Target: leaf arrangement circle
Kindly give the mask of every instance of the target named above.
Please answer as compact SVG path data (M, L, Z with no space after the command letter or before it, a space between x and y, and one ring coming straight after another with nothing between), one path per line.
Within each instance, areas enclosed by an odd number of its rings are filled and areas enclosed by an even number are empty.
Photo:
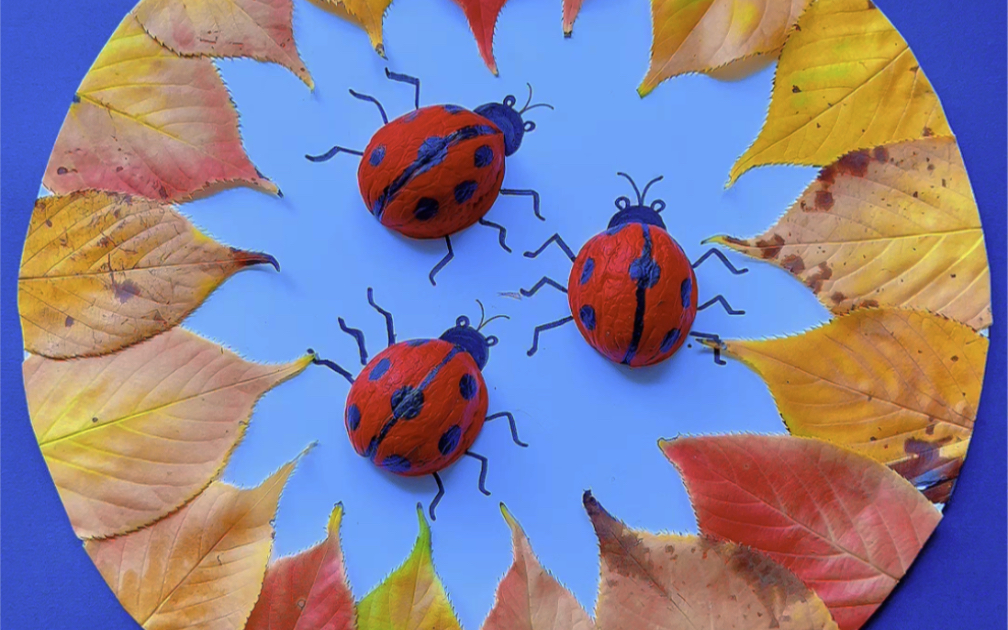
M635 531L609 514L589 492L582 501L598 538L602 572L594 619L539 562L517 520L501 505L514 545L514 564L501 581L484 629L573 630L704 626L855 630L863 626L905 573L939 521L968 449L980 397L992 318L988 267L979 215L959 149L934 91L902 37L869 0L651 0L654 31L651 66L638 90L643 97L669 78L695 71L722 77L777 58L773 95L763 130L728 175L731 182L758 165L791 164L822 166L819 176L771 228L754 238L719 235L709 240L781 268L806 285L835 317L821 327L783 339L723 341L719 349L757 372L768 385L790 436L714 435L663 440L659 446L684 479L702 535L682 536ZM249 266L278 263L269 255L224 246L203 235L173 205L240 184L278 196L280 190L252 164L241 143L238 114L212 59L241 56L283 65L310 87L315 84L293 41L292 0L142 0L119 26L82 82L50 158L29 229L19 275L19 308L25 340L24 376L32 427L76 533L126 610L145 628L401 628L407 619L423 619L423 627L460 627L433 567L430 530L421 512L417 544L402 566L359 602L351 595L339 542L342 505L332 512L325 540L301 554L269 563L277 501L296 459L254 489L239 489L218 480L261 395L308 367L311 355L273 366L252 363L177 326L230 276ZM378 54L385 55L381 23L391 0L318 0L324 7L364 28ZM492 37L504 0L454 0L464 10L487 68L497 74ZM563 32L570 37L582 1L563 0ZM757 4L762 18L745 17Z

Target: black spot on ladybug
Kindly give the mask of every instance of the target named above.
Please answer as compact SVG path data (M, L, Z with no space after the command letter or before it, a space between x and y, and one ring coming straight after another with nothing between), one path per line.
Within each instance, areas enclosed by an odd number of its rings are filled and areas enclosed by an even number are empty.
M411 386L403 386L394 393L391 398L391 405L394 418L410 420L416 418L421 413L424 402L424 392Z
M459 425L454 425L447 429L440 438L438 444L439 451L442 455L446 456L453 452L458 447L462 432Z
M630 265L630 275L632 280L636 282L638 286L646 289L651 288L656 285L660 278L660 268L648 252L648 255L637 259Z
M384 459L381 465L386 470L393 473L402 473L410 470L411 464L409 460L402 456L393 454Z
M352 431L356 431L360 424L361 418L361 414L359 409L354 403L348 406L346 413L346 419L348 427Z
M368 377L370 381L375 381L381 378L389 369L391 365L390 361L387 357L380 360L371 371Z
M477 384L475 379L472 375L467 373L460 379L459 387L461 396L466 400L470 400L477 394Z
M676 343L680 339L681 333L680 328L674 328L666 334L661 344L660 349L661 352L668 352Z
M465 110L460 106L452 104L448 104L443 106L443 108L447 113L452 114L456 114L460 113Z
M691 278L687 277L682 281L681 288L681 299L683 308L688 309L691 303L692 283Z
M370 166L376 167L382 163L386 153L386 147L383 145L378 145L372 152L369 159Z
M596 314L594 308L589 305L585 305L580 308L579 314L580 320L587 330L592 331L596 325Z
M593 258L589 258L585 261L580 279L580 284L584 285L586 283L591 279L594 269L595 264Z
M491 164L494 158L494 150L488 145L482 145L475 151L474 162L475 167L482 168Z
M426 221L436 216L439 210L439 204L437 200L428 197L424 197L419 200L413 214L418 220Z
M454 190L454 196L457 203L462 204L472 198L479 186L478 182L471 180L467 180L457 185Z

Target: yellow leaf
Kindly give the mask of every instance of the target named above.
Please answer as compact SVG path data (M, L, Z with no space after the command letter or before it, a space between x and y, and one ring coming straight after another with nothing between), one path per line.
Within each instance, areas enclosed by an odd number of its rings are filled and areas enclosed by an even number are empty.
M820 327L793 337L760 341L724 341L721 348L756 371L765 380L792 435L821 438L851 449L894 468L936 502L944 502L952 488L972 434L984 376L988 340L963 324L924 311L862 308Z
M143 340L177 325L228 277L247 266L265 263L278 265L271 256L222 246L197 230L169 205L141 198L91 191L41 198L36 203L23 253L19 279L19 309L27 351L49 357L64 358L105 354Z
M595 622L600 630L691 630L699 628L717 628L801 630L836 630L837 626L825 604L790 571L746 547L730 542L719 542L704 537L657 534L633 530L609 514L590 493L585 492L584 504L599 539L601 575Z
M790 30L812 0L651 0L653 31L650 69L638 89L640 96L648 95L661 81L689 72L708 72L749 57L760 55L773 56L779 52Z
M271 523L283 488L296 463L290 462L255 489L244 490L216 481L190 504L154 525L120 537L86 542L85 548L103 577L128 613L146 630L236 630L243 627L258 597L269 557L274 533Z
M741 174L754 167L771 164L825 165L854 150L931 136L947 137L952 135L938 98L903 38L870 0L817 0L800 18L794 32L784 46L778 65L767 119L757 139L732 168L729 185L735 182Z
M443 587L435 572L432 558L430 529L423 515L422 507L418 505L417 509L420 531L414 547L407 560L360 602L358 607L357 630L461 630Z
M256 401L268 390L300 373L311 361L310 355L283 365L263 365L245 362L235 354L178 327L123 351L95 358L58 361L31 356L23 367L30 416L40 446L76 533L82 538L105 537L127 532L152 523L193 498L219 474L244 432Z
M148 33L164 46L181 55L204 55L216 57L247 57L262 61L278 63L289 69L311 88L315 85L297 50L292 28L293 8L292 0L186 0L142 0L132 11Z
M928 309L982 330L992 323L989 270L979 213L962 159L954 138L939 138L906 142L849 154L825 169L775 226L760 236L743 240L722 236L711 239L746 254L773 262L806 283L833 313L843 314L859 306L892 306Z
M368 35L372 46L382 58L386 57L385 48L383 42L383 21L386 12L393 0L312 0L315 4L332 13L362 28Z
M520 526L501 503L501 511L512 533L514 561L497 588L495 603L483 626L483 630L593 630L594 624L572 594L541 566Z
M90 189L133 194L153 199L178 201L215 188L245 184L279 196L279 188L259 173L246 154L240 137L237 112L212 60L206 58L178 56L152 39L143 29L134 15L129 13L112 36L81 83L53 149L42 184L53 193L61 194Z

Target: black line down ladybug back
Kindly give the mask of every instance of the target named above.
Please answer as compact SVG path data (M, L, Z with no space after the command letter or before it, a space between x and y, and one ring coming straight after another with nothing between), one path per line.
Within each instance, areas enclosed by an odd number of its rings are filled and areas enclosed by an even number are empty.
M434 285L436 275L454 256L450 236L476 223L498 229L500 246L509 253L505 227L484 218L500 194L531 197L535 214L541 220L539 195L535 190L502 188L505 171L505 158L519 150L525 135L536 128L535 123L522 118L527 112L538 107L554 108L547 104L532 104L532 89L530 84L528 101L521 110L515 109L516 97L508 95L502 103L488 103L471 111L457 105L420 106L420 81L416 78L385 70L388 79L415 85L415 110L390 122L384 108L376 98L349 90L353 97L376 104L384 124L374 135L364 151L335 146L324 154L305 157L314 162L327 161L341 152L361 156L358 174L360 193L369 212L385 226L408 237L420 239L445 238L448 254L430 271L429 278Z
M328 367L345 378L352 385L346 402L344 418L349 439L356 452L387 472L403 476L432 475L439 489L429 508L430 518L435 519L435 508L444 494L444 486L438 473L465 455L481 461L479 488L486 496L487 458L470 450L486 421L508 418L513 441L522 448L528 445L519 440L513 415L507 411L488 415L488 392L482 373L498 338L482 334L483 327L504 315L487 318L480 302L481 320L477 326L472 326L468 317L460 315L455 324L437 339L416 339L397 343L392 315L377 305L370 287L367 294L369 304L386 319L387 348L369 361L362 330L348 327L343 318L337 318L340 328L356 340L363 369L357 378L336 363L314 355L314 363Z

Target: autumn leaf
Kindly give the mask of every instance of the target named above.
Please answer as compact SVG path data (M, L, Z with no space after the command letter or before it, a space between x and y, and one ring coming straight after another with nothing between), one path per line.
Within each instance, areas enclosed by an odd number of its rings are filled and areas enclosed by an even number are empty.
M249 266L266 263L277 266L276 260L269 255L224 247L200 232L169 205L141 198L94 191L87 191L61 196L43 197L36 202L23 252L19 279L19 309L27 351L53 358L104 355L155 335L177 325L229 276Z
M573 26L584 0L563 0L563 29L565 37L572 37Z
M284 466L257 488L244 490L216 481L187 506L153 525L127 535L85 543L85 549L124 608L144 628L150 630L237 630L242 628L258 597L272 546L274 530L271 524L284 486L297 461Z
M462 8L477 42L480 53L487 66L495 76L499 74L493 51L493 40L497 21L502 8L507 0L454 0L454 2Z
M594 626L590 618L571 593L540 565L522 529L502 503L501 511L512 533L514 561L497 588L495 603L483 626L483 630L592 630Z
M422 506L418 505L417 509L420 531L414 547L407 560L358 604L357 624L359 630L460 630L460 625L455 616L443 586L435 572L432 557L430 528L424 517Z
M822 600L808 589L794 574L765 557L737 544L717 541L703 537L651 533L633 530L609 514L589 492L585 492L583 502L599 539L601 575L597 608L597 625L600 630L684 630L700 628L736 628L748 630L835 630L837 626Z
M255 402L268 390L300 373L311 361L310 355L283 365L263 365L246 362L231 352L178 327L122 351L101 357L60 361L31 356L23 367L30 418L43 454L77 535L83 538L108 537L148 525L192 499L218 475L244 433Z
M279 196L279 189L257 171L242 147L237 112L215 66L211 59L178 56L152 39L132 14L125 18L97 58L77 91L50 158L42 184L51 192L61 194L90 189L133 194L153 199L180 201L209 189L244 184Z
M855 630L865 623L901 579L940 520L940 513L904 479L878 462L840 447L819 440L784 436L730 435L680 438L658 444L682 474L702 533L751 547L792 571L825 602L841 630Z
M825 165L854 150L934 136L948 137L952 135L938 98L904 39L870 0L817 0L803 14L783 48L778 65L767 119L757 139L731 170L729 185L750 168L771 164Z
M311 0L318 6L362 28L367 34L374 49L382 58L386 57L385 47L383 41L383 23L385 14L393 0Z
M849 448L896 469L934 501L946 502L954 484L972 434L984 376L988 340L963 324L926 312L895 309L859 309L821 327L793 337L760 341L723 341L721 348L753 369L767 382L784 420L792 434L820 438Z
M340 543L340 527L343 515L343 504L337 504L332 513L328 524L326 540L312 548L294 556L280 559L268 567L260 596L244 630L352 630L356 627L354 603L346 575Z
M142 0L132 11L148 34L164 46L181 56L246 57L279 64L289 69L310 88L314 89L314 82L296 48L293 31L293 0L189 0L182 2L175 0Z
M682 74L694 72L708 72L746 58L761 55L774 56L780 51L791 29L812 0L651 0L653 31L650 69L637 90L642 97L648 95L663 81Z
M785 269L809 286L826 307L840 315L860 306L901 306L928 309L982 330L992 323L989 269L981 223L969 179L955 140L948 137L905 142L851 153L826 168L779 221L763 235L743 240L722 236L711 239L753 257L765 259Z

